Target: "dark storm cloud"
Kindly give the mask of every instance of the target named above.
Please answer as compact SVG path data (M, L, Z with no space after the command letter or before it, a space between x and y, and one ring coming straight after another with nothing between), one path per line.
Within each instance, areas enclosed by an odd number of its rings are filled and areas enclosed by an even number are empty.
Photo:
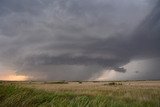
M118 72L122 72L125 73L126 72L126 68L125 70L122 66L121 68L114 68L114 70Z
M133 59L137 57L142 57L140 58L147 57L159 57L160 51L160 30L160 2L157 2L157 4L150 14L147 16L133 32L130 37L126 37L121 34L117 35L113 37L110 37L106 39L100 40L96 40L98 41L92 44L87 47L87 52L94 52L96 49L96 52L105 53L111 53L111 54L121 58L124 59Z
M21 12L19 13L24 12L34 15L37 15L39 13L41 12L38 10L45 8L46 6L49 2L47 2L48 0L43 1L39 0L33 0L35 1L31 0L14 0L10 1L6 0L1 0L0 3L0 13L1 17L3 15L11 14L13 12Z
M4 0L0 0L0 7L0 58L2 64L16 69L18 73L35 76L40 75L39 78L45 74L47 79L66 79L70 80L81 79L87 79L97 72L104 69L112 69L119 72L127 72L122 66L135 59L160 57L160 10L160 2L157 0L153 1L147 0L142 1L114 0L92 0L94 1L86 0L44 0L14 0L10 1Z

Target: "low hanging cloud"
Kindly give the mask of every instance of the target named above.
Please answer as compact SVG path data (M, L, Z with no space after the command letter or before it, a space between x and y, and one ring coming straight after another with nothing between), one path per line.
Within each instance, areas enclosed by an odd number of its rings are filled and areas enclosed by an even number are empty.
M136 0L132 1L124 0L80 0L33 0L14 0L10 1L2 0L0 2L0 53L0 59L1 63L8 68L16 70L18 74L23 74L30 76L35 76L34 79L53 80L84 80L88 79L95 74L100 73L105 69L110 69L124 73L128 70L122 67L127 64L132 60L152 58L160 57L160 10L160 2L157 0L141 0L143 1Z

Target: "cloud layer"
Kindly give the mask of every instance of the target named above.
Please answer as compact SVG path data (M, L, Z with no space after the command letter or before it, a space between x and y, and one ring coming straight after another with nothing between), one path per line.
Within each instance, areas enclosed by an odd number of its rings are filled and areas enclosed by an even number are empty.
M136 0L132 1L124 0L67 0L20 0L13 0L11 1L1 0L0 4L0 60L2 64L8 68L16 70L18 74L24 74L30 76L35 76L34 79L63 80L82 80L90 78L93 75L105 69L111 69L120 72L126 72L126 69L122 67L127 64L132 60L152 58L160 57L160 18L160 2L157 0L152 1L150 0Z

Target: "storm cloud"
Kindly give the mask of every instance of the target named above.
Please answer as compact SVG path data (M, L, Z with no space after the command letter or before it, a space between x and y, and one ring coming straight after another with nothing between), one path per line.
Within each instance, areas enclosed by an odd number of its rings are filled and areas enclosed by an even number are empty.
M113 70L124 73L128 71L123 66L135 60L153 58L160 58L160 0L136 0L132 1L124 0L55 0L14 0L10 1L4 0L0 0L0 63L8 69L14 69L19 74L30 76L34 76L34 79L51 80L85 80L90 78L96 74L100 74L104 69L109 70ZM158 65L156 71L150 71L149 75L154 72L158 72ZM160 64L160 63L156 61L154 62Z

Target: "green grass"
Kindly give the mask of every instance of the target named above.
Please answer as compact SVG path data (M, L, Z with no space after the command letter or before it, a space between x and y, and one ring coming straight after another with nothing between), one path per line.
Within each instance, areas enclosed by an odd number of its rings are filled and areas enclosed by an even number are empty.
M77 94L72 92L51 92L30 88L24 88L14 84L0 84L0 107L160 107L160 90L158 89L153 90L149 89L143 90L137 89L139 90L132 90L127 92L124 90L119 90L115 91L113 90L112 94L106 92L106 94L91 95L85 94Z

